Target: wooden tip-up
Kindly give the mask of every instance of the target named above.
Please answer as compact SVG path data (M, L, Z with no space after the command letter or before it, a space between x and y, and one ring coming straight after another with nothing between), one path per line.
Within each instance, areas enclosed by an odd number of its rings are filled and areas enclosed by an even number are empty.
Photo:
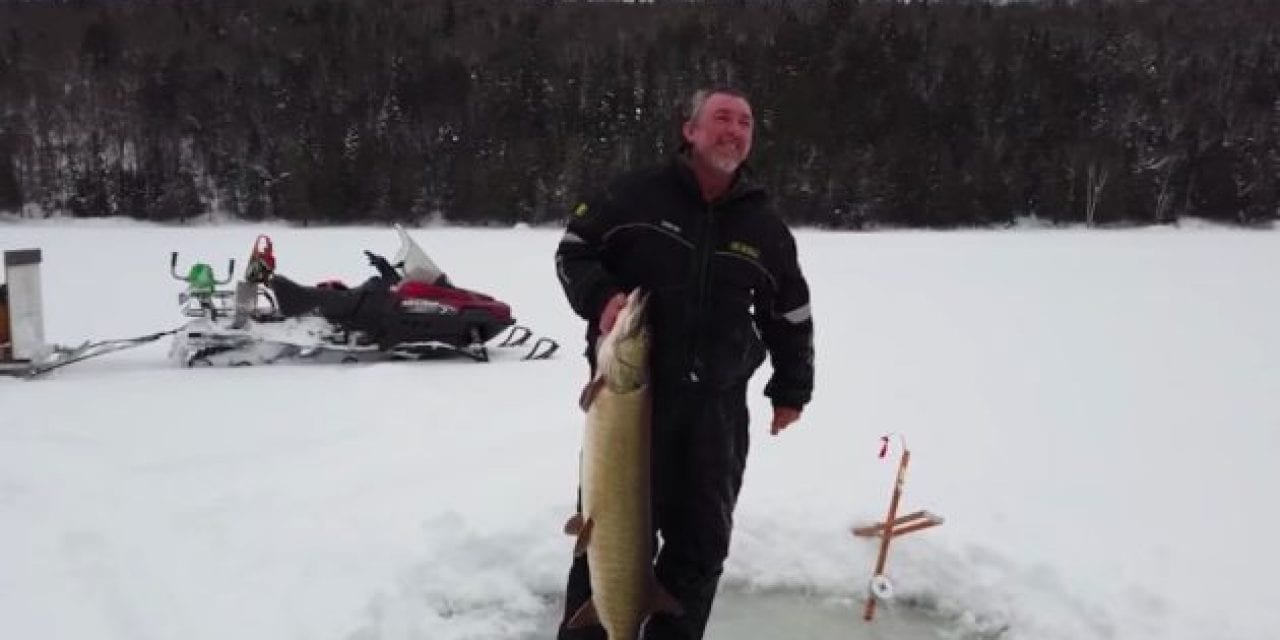
M892 536L896 537L905 534L945 523L944 518L925 510L921 510L897 518L893 521ZM852 528L851 533L856 536L863 537L876 537L881 535L886 528L885 522L876 524Z
M883 522L851 529L852 535L860 537L873 537L879 539L879 548L872 580L872 587L868 596L864 612L864 620L869 621L873 619L878 600L891 598L892 589L885 572L890 543L893 539L910 533L942 524L944 519L923 509L903 516L897 516L900 501L905 483L905 478L911 455L904 445L898 468L886 518ZM881 449L881 458L884 454L886 447Z

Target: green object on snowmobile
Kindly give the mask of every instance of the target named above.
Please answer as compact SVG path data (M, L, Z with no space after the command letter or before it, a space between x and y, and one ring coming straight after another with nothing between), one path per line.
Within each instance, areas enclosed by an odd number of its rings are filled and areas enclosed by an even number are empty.
M191 293L212 293L216 287L217 281L213 271L211 267L204 263L196 263L190 269L185 279Z

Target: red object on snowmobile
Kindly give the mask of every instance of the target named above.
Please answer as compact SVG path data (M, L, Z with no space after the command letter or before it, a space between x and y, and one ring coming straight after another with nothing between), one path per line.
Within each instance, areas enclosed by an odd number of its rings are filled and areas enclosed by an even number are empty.
M316 287L322 289L328 289L344 291L349 290L350 287L345 284L342 280L336 279L332 279L326 280L317 283Z
M270 238L264 234L260 234L255 240L245 271L244 281L265 284L275 272L276 263Z
M251 256L251 258L255 258L260 259L269 270L273 272L276 266L276 262L273 251L273 247L270 237L264 234L260 234L255 240Z
M506 323L512 320L510 306L489 296L481 293L463 289L433 285L417 281L404 281L395 287L394 292L399 299L426 299L453 307L460 311L471 310L483 311L499 322Z

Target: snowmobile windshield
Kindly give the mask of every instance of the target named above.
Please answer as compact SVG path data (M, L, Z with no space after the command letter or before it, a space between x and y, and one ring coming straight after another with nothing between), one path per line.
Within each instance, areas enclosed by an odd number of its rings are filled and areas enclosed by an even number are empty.
M401 242L400 247L395 257L394 263L401 264L405 275L404 280L422 282L428 284L440 284L449 282L447 276L426 254L401 226L395 225Z

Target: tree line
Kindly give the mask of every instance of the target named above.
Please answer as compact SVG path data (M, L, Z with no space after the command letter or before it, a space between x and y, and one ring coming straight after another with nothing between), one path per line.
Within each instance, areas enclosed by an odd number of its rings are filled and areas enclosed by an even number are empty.
M437 219L466 224L552 223L616 172L668 158L677 146L680 103L698 86L727 83L751 94L759 124L752 166L789 222L837 228L999 226L1030 215L1053 223L1116 225L1170 223L1191 216L1245 225L1270 224L1280 212L1280 3L1264 0L1056 1L1002 4L970 1L900 3L845 0L622 3L478 0L149 0L50 2L0 3L0 211L183 221L209 215L322 224Z

